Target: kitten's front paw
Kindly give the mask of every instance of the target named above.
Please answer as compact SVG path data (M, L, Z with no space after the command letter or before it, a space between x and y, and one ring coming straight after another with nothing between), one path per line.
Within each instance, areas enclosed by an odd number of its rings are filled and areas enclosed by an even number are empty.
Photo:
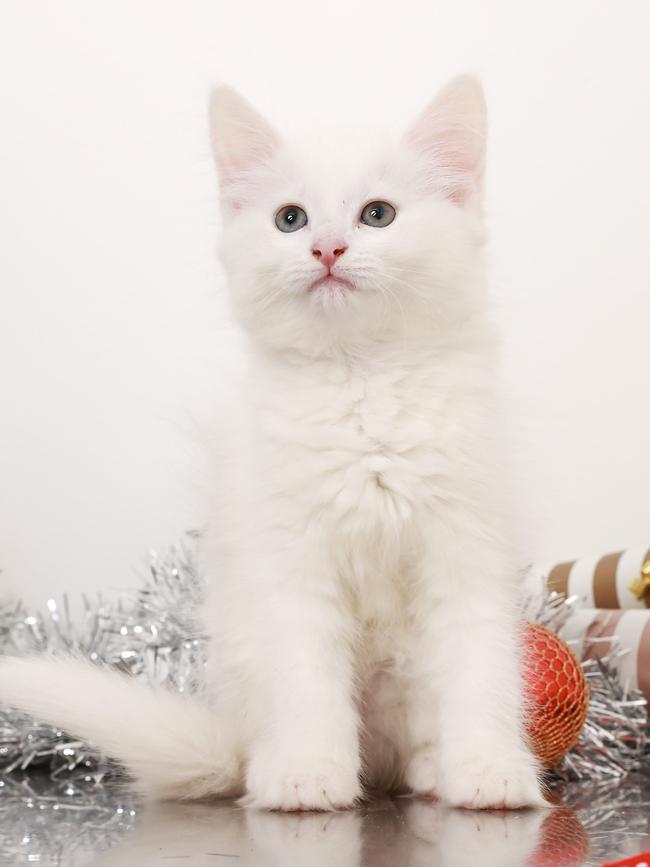
M549 806L542 793L535 761L524 749L503 748L503 745L491 745L480 751L472 751L460 757L442 757L441 775L439 783L439 793L450 805L471 809L515 809L519 808Z
M432 745L425 745L416 750L413 754L407 766L405 776L405 782L414 794L430 799L437 798L436 780L437 776L437 755Z
M253 757L247 772L247 796L242 800L245 805L261 809L287 811L328 811L350 808L362 796L357 768L323 757L308 756L300 757L285 757L261 753Z

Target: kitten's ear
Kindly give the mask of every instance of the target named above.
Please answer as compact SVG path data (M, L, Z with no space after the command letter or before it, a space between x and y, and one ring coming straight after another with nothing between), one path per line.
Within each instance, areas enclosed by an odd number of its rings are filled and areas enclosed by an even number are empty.
M277 135L264 118L241 96L232 88L224 84L215 88L211 94L209 112L211 145L219 173L223 197L232 204L236 204L236 189L244 178L247 172L270 159L279 142Z
M471 76L459 76L448 83L431 102L406 134L405 139L408 145L418 151L425 159L433 184L438 187L453 201L463 206L477 198L480 191L485 159L487 122L485 101L481 84Z

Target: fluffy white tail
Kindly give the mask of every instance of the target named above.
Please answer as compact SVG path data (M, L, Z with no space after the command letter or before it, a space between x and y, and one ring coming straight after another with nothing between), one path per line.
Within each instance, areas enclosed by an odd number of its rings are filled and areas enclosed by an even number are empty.
M216 716L211 710L187 697L159 688L149 687L128 676L75 659L59 660L42 657L0 659L0 703L19 709L85 740L124 765L133 776L139 789L148 796L163 799L173 798L190 799L241 793L240 765L234 729Z

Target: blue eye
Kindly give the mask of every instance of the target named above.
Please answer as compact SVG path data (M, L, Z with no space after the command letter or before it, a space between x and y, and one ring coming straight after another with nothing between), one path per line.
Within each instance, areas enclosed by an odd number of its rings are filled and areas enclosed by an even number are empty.
M365 224L372 227L384 227L392 223L396 215L396 209L389 203L385 201L374 201L366 205L363 209L360 216L360 220Z
M288 205L281 208L276 212L275 219L276 227L281 231L287 233L294 232L304 227L308 221L306 212L298 206L294 205Z

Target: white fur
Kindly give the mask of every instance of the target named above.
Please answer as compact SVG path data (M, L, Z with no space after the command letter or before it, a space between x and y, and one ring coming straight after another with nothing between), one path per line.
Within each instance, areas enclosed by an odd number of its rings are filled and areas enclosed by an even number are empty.
M235 794L240 773L241 750L234 721L222 721L208 708L184 696L160 688L146 687L124 674L101 668L84 660L60 660L33 657L9 659L0 668L0 692L2 698L44 720L50 720L71 733L78 733L121 761L136 777L143 794L161 798L205 797L217 787L227 794Z
M221 444L208 553L214 579L204 618L212 639L210 670L215 712L190 710L185 700L152 694L77 667L59 668L48 662L6 662L0 669L0 696L95 740L135 770L149 791L190 797L242 791L248 804L271 809L331 809L351 806L366 787L409 790L472 808L542 804L537 765L525 741L518 649L515 575L494 383L495 344L487 321L481 260L480 182L484 159L485 115L481 90L470 78L449 84L404 137L321 133L305 147L286 144L241 98L225 87L216 92L212 108L214 149L221 176L224 216L222 251L235 315L250 340L249 364L232 405L223 410L227 424ZM355 289L307 289L323 267L310 250L328 238L348 246L336 265ZM364 204L386 198L398 209L394 223L380 230L358 223ZM286 203L300 204L308 213L308 226L290 235L277 231L273 216ZM56 705L58 695L71 705L78 677L85 689L75 712ZM134 712L133 729L124 733L123 716ZM100 722L92 707L108 707ZM178 736L186 753L170 744Z

